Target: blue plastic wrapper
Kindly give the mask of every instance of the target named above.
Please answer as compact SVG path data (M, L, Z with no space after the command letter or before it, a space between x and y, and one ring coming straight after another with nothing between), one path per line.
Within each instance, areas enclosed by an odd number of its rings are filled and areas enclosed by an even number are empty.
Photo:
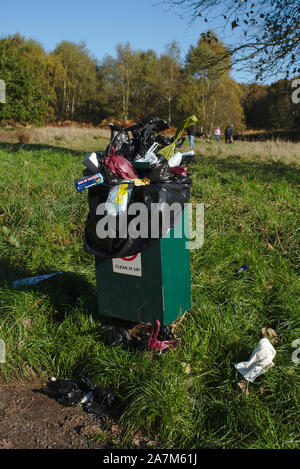
M103 183L103 177L100 172L90 176L87 176L76 181L75 182L75 186L78 192L79 192L86 189Z

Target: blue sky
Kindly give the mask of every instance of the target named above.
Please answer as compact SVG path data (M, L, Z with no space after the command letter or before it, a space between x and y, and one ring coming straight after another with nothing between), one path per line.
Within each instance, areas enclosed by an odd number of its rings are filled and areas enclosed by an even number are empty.
M182 58L186 54L190 46L196 44L201 33L209 29L219 30L221 24L216 20L205 27L198 18L191 26L188 19L182 18L172 10L165 5L159 4L159 0L53 0L49 1L41 0L14 0L2 2L0 13L0 35L4 36L18 32L28 38L34 39L41 43L47 52L51 52L60 41L65 40L76 42L84 41L93 56L100 60L107 54L115 56L115 48L118 43L124 44L128 41L133 49L154 49L158 54L163 53L166 45L175 39L178 43L182 50ZM233 71L232 76L238 81L249 81L249 75ZM227 29L225 37L225 42L232 42L232 32Z

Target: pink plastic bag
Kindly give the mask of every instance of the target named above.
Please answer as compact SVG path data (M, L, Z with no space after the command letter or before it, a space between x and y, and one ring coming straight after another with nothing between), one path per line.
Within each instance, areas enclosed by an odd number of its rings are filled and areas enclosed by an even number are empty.
M104 161L105 163L113 174L117 175L124 179L134 179L139 178L137 174L134 170L131 164L125 157L118 155L115 154L115 150L114 147L111 147L111 154L110 156L105 158Z
M162 341L157 340L157 337L159 333L160 329L160 321L156 320L150 334L148 342L148 349L149 351L157 349L158 350L163 350L168 349L172 344L175 348L178 344L176 340ZM156 331L155 333L155 329L156 327Z

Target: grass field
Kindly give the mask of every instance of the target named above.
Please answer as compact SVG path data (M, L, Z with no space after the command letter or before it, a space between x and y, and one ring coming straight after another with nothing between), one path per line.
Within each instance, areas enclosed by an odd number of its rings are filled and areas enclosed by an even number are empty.
M53 376L64 378L89 375L96 384L107 386L127 403L120 422L123 431L115 445L120 448L133 447L129 436L132 430L140 430L162 448L299 448L299 366L292 361L292 342L300 337L299 304L299 169L300 145L279 142L223 144L196 142L196 161L189 167L193 181L192 200L205 203L205 240L202 248L191 252L192 308L175 332L180 346L150 360L148 355L105 346L97 330L101 322L94 316L97 306L93 258L82 249L84 223L87 213L87 193L77 194L73 183L82 173L81 161L87 151L104 149L108 140L100 136L88 142L65 145L59 141L56 146L31 144L0 144L1 178L0 195L0 338L7 342L6 364L0 364L1 380L42 382ZM277 335L275 366L252 384L237 385L243 380L233 365L238 361L247 360L260 339L262 327L271 327ZM24 277L60 271L64 274L40 283L36 289L13 289L10 282ZM236 273L244 263L249 269L240 274Z

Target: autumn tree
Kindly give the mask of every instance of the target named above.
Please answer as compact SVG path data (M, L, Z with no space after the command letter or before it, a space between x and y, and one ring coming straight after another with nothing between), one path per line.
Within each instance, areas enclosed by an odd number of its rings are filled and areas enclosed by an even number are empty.
M6 87L6 103L0 107L0 118L5 120L12 119L24 123L31 122L37 124L49 118L48 95L49 97L49 84L46 78L47 62L47 56L42 46L35 41L26 39L18 34L15 35L0 39L0 77L5 81Z
M146 121L158 113L161 115L161 110L157 85L158 66L159 60L155 51L150 49L146 51L137 51L136 53L135 72L132 78L132 86L129 111L130 109L130 119L137 121Z
M118 45L116 49L116 57L106 56L99 67L99 71L103 85L101 93L107 110L107 114L121 120L139 120L144 121L152 117L156 114L166 119L172 120L172 108L175 97L179 94L178 79L181 67L177 58L178 51L177 47L174 43L168 46L165 53L158 57L156 53L152 50L140 51L142 50L132 50L128 42L126 45Z
M184 94L180 98L181 106L185 109L186 113L195 113L199 119L199 129L201 133L212 134L214 125L220 125L224 127L229 121L239 128L243 128L243 111L239 99L239 89L235 86L235 82L230 78L228 71L230 68L230 58L226 56L223 61L215 62L216 56L227 50L226 47L213 32L209 32L201 36L196 46L191 46L186 58L185 77L186 77Z
M158 80L157 87L160 98L167 106L167 120L170 126L172 124L173 112L175 104L174 102L182 90L181 82L182 74L182 67L180 57L180 49L176 41L173 41L167 45L165 49L165 53L160 56L157 76Z
M300 113L299 110L299 104L293 103L291 99L292 80L282 79L270 85L259 85L255 83L249 85L247 91L244 96L244 108L247 127L255 129L264 129L273 130L277 129L286 130L293 130L299 128Z
M63 71L59 66L59 77L56 76L55 88L56 86L57 101L56 114L59 119L67 119L72 120L87 117L86 107L88 103L96 99L97 83L96 60L91 57L84 43L77 44L67 41L63 41L54 50L53 55L59 58L63 67Z
M137 67L137 56L135 52L131 49L129 43L124 46L120 45L122 44L117 45L117 54L116 65L117 79L120 85L120 93L122 112L122 119L126 121L129 116L130 94L131 94L134 80L134 75L136 71Z
M148 67L152 59L152 53L137 51L132 50L129 43L123 45L119 43L116 47L116 57L106 56L102 61L99 67L99 73L103 84L101 92L102 99L105 104L107 115L123 121L131 120L134 114L138 116L139 112L134 112L133 105L134 100L137 105L146 97L142 95L142 91L146 78L144 73L148 72Z
M267 119L266 98L268 91L268 85L264 85L253 83L252 84L244 86L243 93L242 103L244 110L246 122L247 127L253 129L262 129L266 128L267 124Z

